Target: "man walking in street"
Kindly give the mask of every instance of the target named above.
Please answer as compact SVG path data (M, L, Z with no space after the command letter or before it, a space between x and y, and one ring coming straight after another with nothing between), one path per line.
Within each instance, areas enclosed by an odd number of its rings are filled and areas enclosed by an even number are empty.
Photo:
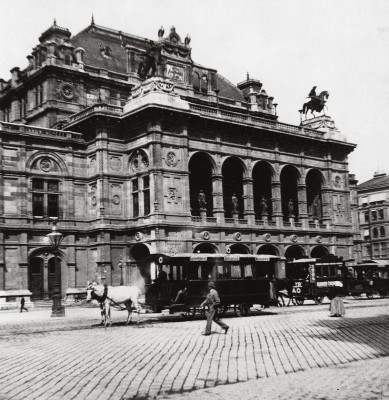
M28 310L25 306L25 300L23 296L20 301L20 312L21 314L23 310L28 311Z
M219 325L224 330L226 335L229 328L229 326L227 325L218 318L218 309L220 305L220 300L219 295L215 287L214 282L209 282L208 285L209 292L205 300L201 305L202 308L208 305L209 309L207 316L207 322L205 332L201 335L210 335L211 331L212 321Z

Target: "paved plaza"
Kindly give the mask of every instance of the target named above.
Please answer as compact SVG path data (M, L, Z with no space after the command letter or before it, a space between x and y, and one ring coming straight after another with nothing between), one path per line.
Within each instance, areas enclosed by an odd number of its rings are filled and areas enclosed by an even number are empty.
M276 308L253 312L251 316L239 318L229 314L224 320L231 328L226 336L216 324L212 336L201 336L205 326L204 318L184 322L179 316L163 317L152 314L142 314L140 325L124 326L125 312L113 312L113 327L106 328L99 326L99 310L95 308L77 307L67 308L65 318L50 318L51 309L31 310L27 313L0 311L0 399L84 400L166 399L335 399L389 399L389 322L388 318L389 299L361 300L346 300L347 315L343 318L329 318L328 305Z

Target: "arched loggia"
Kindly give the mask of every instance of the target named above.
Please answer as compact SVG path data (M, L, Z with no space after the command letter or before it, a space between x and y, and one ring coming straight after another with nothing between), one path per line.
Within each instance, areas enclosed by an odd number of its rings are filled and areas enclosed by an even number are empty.
M307 205L308 211L308 215L311 220L320 220L323 214L322 211L322 196L323 176L321 172L316 169L312 169L307 173L306 180Z
M239 216L239 218L243 218L244 207L243 196L243 174L244 170L242 161L234 157L229 157L224 163L222 167L223 185L223 201L225 213L225 218L232 218L234 211L233 196L237 198L237 206L235 208Z
M311 255L310 253L311 258L316 258L320 259L328 255L329 254L329 250L324 246L318 245L320 246L315 246L311 251Z
M259 162L254 166L253 173L253 189L254 203L255 219L262 220L267 218L271 220L272 214L272 201L271 203L272 193L271 183L272 181L272 170L269 164L265 162Z
M212 164L208 155L204 153L196 153L191 158L189 162L189 172L190 200L191 214L194 216L200 216L200 208L205 209L208 216L212 216L213 205L212 190Z
M285 221L292 218L297 218L299 214L298 205L298 190L299 172L295 167L288 165L283 168L281 172L280 178L281 184L281 196L282 210L283 216Z
M305 257L305 253L303 249L298 245L290 245L285 251L285 259L286 257L287 261L291 261L296 259L300 259Z

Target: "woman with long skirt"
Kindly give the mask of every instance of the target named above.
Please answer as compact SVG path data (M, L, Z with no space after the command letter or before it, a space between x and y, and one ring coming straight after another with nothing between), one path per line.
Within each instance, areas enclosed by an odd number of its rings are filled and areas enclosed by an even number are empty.
M332 317L340 317L344 315L345 315L345 309L343 301L343 294L341 288L333 288L335 289L330 292L329 296L330 302L330 307L329 309L331 318Z

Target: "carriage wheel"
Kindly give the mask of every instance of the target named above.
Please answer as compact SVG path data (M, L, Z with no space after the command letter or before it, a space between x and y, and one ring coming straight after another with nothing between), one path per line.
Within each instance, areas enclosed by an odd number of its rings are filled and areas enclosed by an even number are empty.
M366 297L369 299L372 299L373 297L373 293L366 293Z
M304 298L302 297L296 297L295 299L294 297L295 304L298 305L303 305L304 303Z
M383 298L387 297L387 292L382 291L380 292L379 293L380 297Z
M247 316L249 312L250 306L247 304L242 304L236 305L235 303L234 307L234 311L235 315L239 317L243 316Z
M323 299L324 298L320 296L316 296L318 297L315 297L314 301L316 302L314 303L318 305L322 303Z
M229 307L225 305L226 306L221 306L219 310L218 309L218 314L220 317L224 317L229 308Z
M187 307L184 314L183 315L184 318L187 319L192 319L195 315L196 311L196 307Z

